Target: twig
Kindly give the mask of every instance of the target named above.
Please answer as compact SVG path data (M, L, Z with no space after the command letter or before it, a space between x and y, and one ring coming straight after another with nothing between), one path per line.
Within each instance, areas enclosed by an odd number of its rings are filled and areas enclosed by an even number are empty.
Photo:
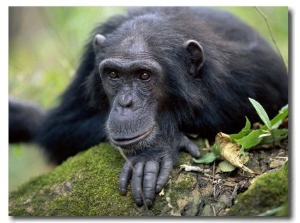
M215 208L213 204L210 204L211 210L212 208L213 216L216 216L216 212Z
M128 162L132 170L134 170L134 166L133 168L132 164L124 153L120 147L116 147L120 153L123 158L124 158L126 162Z
M232 193L231 196L232 199L236 196L238 187L238 184L236 184Z
M213 174L212 172L213 178L213 182L215 179L215 160L213 163Z
M278 52L281 57L281 58L284 63L286 67L287 70L287 66L282 54L278 46L272 31L269 23L268 20L267 16L257 7L255 6L254 8L258 11L265 21L269 32L273 42Z

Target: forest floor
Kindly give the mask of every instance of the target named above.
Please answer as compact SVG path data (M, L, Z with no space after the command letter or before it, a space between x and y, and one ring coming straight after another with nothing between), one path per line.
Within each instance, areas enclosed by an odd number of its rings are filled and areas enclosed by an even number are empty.
M194 190L200 191L200 196L203 200L196 202L198 206L195 215L206 216L225 216L236 201L237 195L246 191L252 183L253 179L261 175L261 174L275 171L281 168L288 160L289 155L288 144L288 139L286 139L276 146L271 145L249 150L249 160L245 165L257 174L251 174L246 172L239 168L237 168L233 171L227 173L221 172L217 161L211 164L195 164L203 170L202 172L194 172L192 173L196 178L198 180ZM181 215L190 215L190 208L185 205L182 205L182 209L177 211ZM179 208L181 203L177 201ZM182 173L181 169L179 173ZM191 173L183 173L187 174Z

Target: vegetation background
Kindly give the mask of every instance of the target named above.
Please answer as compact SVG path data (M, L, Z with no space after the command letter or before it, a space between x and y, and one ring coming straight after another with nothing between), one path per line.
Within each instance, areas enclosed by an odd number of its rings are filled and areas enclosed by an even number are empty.
M89 34L93 28L114 14L125 13L126 9L123 7L9 7L9 94L16 98L35 102L45 108L51 108L59 103L59 96L69 84L79 63L81 55L83 51L83 47L89 38ZM40 149L37 146L30 144L9 145L9 191L14 190L19 185L27 180L31 177L50 171L53 167L48 164ZM267 18L277 43L287 65L288 63L288 48L289 16L287 7L260 7L261 11L265 14ZM275 48L267 26L262 16L255 7L216 7L224 10L231 11L255 29L259 31Z

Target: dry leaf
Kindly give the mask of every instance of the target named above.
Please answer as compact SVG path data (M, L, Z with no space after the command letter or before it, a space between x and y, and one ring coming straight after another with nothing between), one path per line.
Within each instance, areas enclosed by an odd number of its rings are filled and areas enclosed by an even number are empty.
M245 161L245 159L244 155L240 153L240 148L236 143L232 143L230 139L229 135L225 134L226 133L219 132L216 136L215 140L220 142L220 148L221 156L233 165L234 166L243 169L243 170L252 174L254 174L256 173L244 165Z

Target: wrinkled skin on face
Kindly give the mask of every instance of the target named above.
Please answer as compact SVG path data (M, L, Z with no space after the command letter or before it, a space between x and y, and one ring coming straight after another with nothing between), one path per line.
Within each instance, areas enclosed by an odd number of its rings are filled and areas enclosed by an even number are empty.
M160 69L159 65L150 60L138 60L133 63L122 59L106 59L100 65L100 69L101 77L104 83L105 90L110 100L111 108L107 122L107 132L111 142L116 146L125 147L131 147L142 142L147 138L154 138L156 125L155 119L158 103L157 99L153 93Z

